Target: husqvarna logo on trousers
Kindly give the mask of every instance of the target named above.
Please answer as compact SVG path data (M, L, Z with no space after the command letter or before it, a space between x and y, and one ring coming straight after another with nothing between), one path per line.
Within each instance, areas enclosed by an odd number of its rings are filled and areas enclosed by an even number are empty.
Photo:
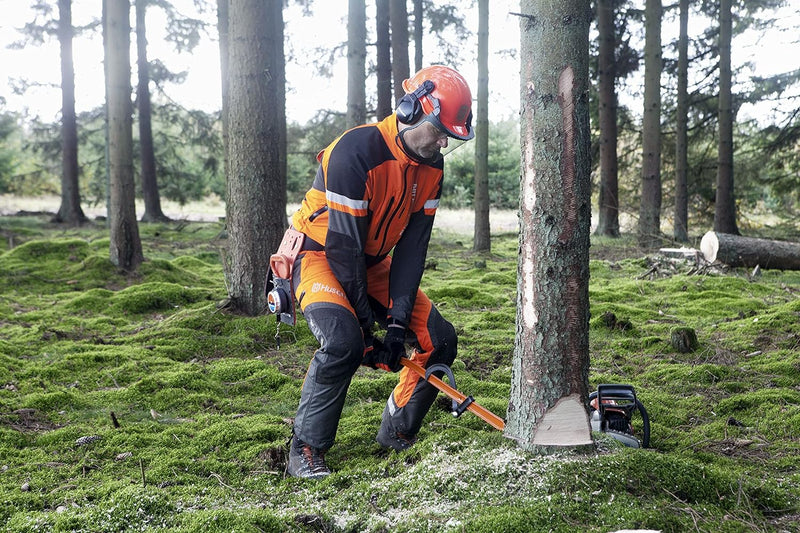
M343 292L337 289L323 283L317 282L312 285L311 291L312 293L325 292L334 294L342 298L346 297Z

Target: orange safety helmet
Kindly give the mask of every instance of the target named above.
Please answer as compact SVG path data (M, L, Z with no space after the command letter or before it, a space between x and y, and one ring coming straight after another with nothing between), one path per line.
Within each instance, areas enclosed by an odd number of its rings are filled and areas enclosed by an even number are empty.
M396 112L400 122L414 125L423 115L442 131L452 137L465 141L474 138L471 107L472 98L470 89L464 77L452 68L439 65L433 65L422 69L410 78L403 81L402 85L407 94L399 100Z

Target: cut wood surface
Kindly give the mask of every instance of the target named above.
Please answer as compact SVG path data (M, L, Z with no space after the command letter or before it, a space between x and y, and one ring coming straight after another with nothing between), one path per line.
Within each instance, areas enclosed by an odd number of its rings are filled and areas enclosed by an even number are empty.
M769 269L794 270L800 270L800 243L754 238L710 231L703 236L699 247L705 260L711 263L718 261L732 267L753 267L758 266Z
M592 444L589 419L586 409L577 394L572 394L558 400L555 405L546 411L534 432L533 444L546 447L578 447Z

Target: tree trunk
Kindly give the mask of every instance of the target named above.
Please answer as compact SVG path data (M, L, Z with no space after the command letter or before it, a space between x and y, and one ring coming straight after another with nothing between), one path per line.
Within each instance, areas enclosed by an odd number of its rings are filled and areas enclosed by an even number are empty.
M714 222L714 230L721 232L733 234L739 234L736 219L736 211L734 190L733 149L733 126L731 56L732 23L731 0L720 0L719 68L719 102L718 106L719 120L719 138L716 200Z
M410 77L408 48L409 44L408 17L406 6L406 0L389 0L390 8L391 41L393 89L395 100L395 106L405 93L401 83Z
M423 16L423 0L413 0L414 30L415 69L416 72L423 68Z
M521 150L520 233L517 281L517 331L512 368L512 386L505 434L526 449L543 451L591 445L590 426L587 413L589 356L589 301L588 297L591 169L588 82L590 6L588 0L521 0Z
M615 51L616 47L616 31L614 23L614 0L597 0L597 21L599 50L598 55L598 93L600 138L599 143L599 155L600 178L598 201L598 223L595 233L603 236L620 237L619 222L617 144L617 98L615 89L616 67Z
M151 120L151 103L149 87L149 65L147 57L147 45L145 20L147 0L135 0L136 22L137 58L138 83L137 88L137 102L139 117L139 129L141 176L141 184L145 210L141 220L145 222L167 221L171 220L162 212L160 201L157 179Z
M348 68L348 83L346 125L348 129L366 122L366 77L365 73L366 51L366 13L365 0L349 0L348 25L348 46L347 50Z
M61 205L53 221L77 225L87 221L80 204L78 148L78 137L75 106L75 89L73 55L72 48L73 31L71 13L71 0L58 0L59 12L58 35L60 45L62 88L62 122L61 126L62 146Z
M241 0L229 3L229 41L228 178L226 213L229 247L224 265L231 307L252 317L264 311L266 304L265 288L269 257L277 248L287 225L286 210L286 124L285 101L285 63L283 43L282 1Z
M379 121L388 116L392 113L392 83L391 48L389 14L389 0L376 0L376 66L377 88L377 103L376 116Z
M717 261L732 267L746 267L751 268L757 266L767 269L794 270L800 270L800 243L753 238L711 231L703 236L700 244L700 248L706 261L710 263Z
M679 29L677 86L676 133L676 163L675 186L675 207L673 233L675 240L681 242L688 242L688 132L687 128L688 120L688 20L689 0L679 0L679 7Z
M475 135L475 174L474 207L475 213L473 250L477 252L489 252L491 248L490 226L489 211L490 211L488 185L488 132L489 128L488 111L488 88L489 82L488 59L489 7L489 0L478 0L478 78Z
M217 0L217 26L219 41L220 61L221 83L221 113L223 156L224 160L223 165L223 174L226 184L228 175L227 161L228 123L228 96L229 78L228 59L229 55L228 36L228 0Z
M130 48L130 0L104 0L104 27L106 86L106 114L108 137L108 149L109 193L108 216L110 231L110 261L124 271L134 271L144 260L135 211L135 186L133 168L133 159Z
M641 197L638 227L638 238L640 246L647 248L656 248L661 244L660 213L662 198L660 168L661 133L660 114L661 109L660 80L662 68L661 28L662 8L661 0L646 0L645 11L645 47L644 104L642 124L642 144L643 148Z

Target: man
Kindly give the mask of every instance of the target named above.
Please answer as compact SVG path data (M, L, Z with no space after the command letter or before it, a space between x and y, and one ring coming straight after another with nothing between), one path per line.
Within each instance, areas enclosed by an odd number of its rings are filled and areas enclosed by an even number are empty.
M304 244L293 268L293 290L311 331L321 344L307 371L295 420L287 470L290 476L319 479L331 473L324 461L325 452L332 446L351 378L361 364L397 373L407 342L415 348L411 358L425 367L441 363L451 365L456 356L457 339L454 327L442 317L419 287L435 214L442 189L443 159L441 152L451 138L466 141L474 136L471 120L471 91L462 75L445 66L429 66L402 83L406 94L399 102L395 113L378 123L360 126L343 133L317 156L320 163L314 182L292 220L292 227L304 234ZM383 412L377 442L384 447L402 451L414 443L423 419L435 399L438 390L405 368ZM382 342L372 338L371 330L376 321L388 330Z

